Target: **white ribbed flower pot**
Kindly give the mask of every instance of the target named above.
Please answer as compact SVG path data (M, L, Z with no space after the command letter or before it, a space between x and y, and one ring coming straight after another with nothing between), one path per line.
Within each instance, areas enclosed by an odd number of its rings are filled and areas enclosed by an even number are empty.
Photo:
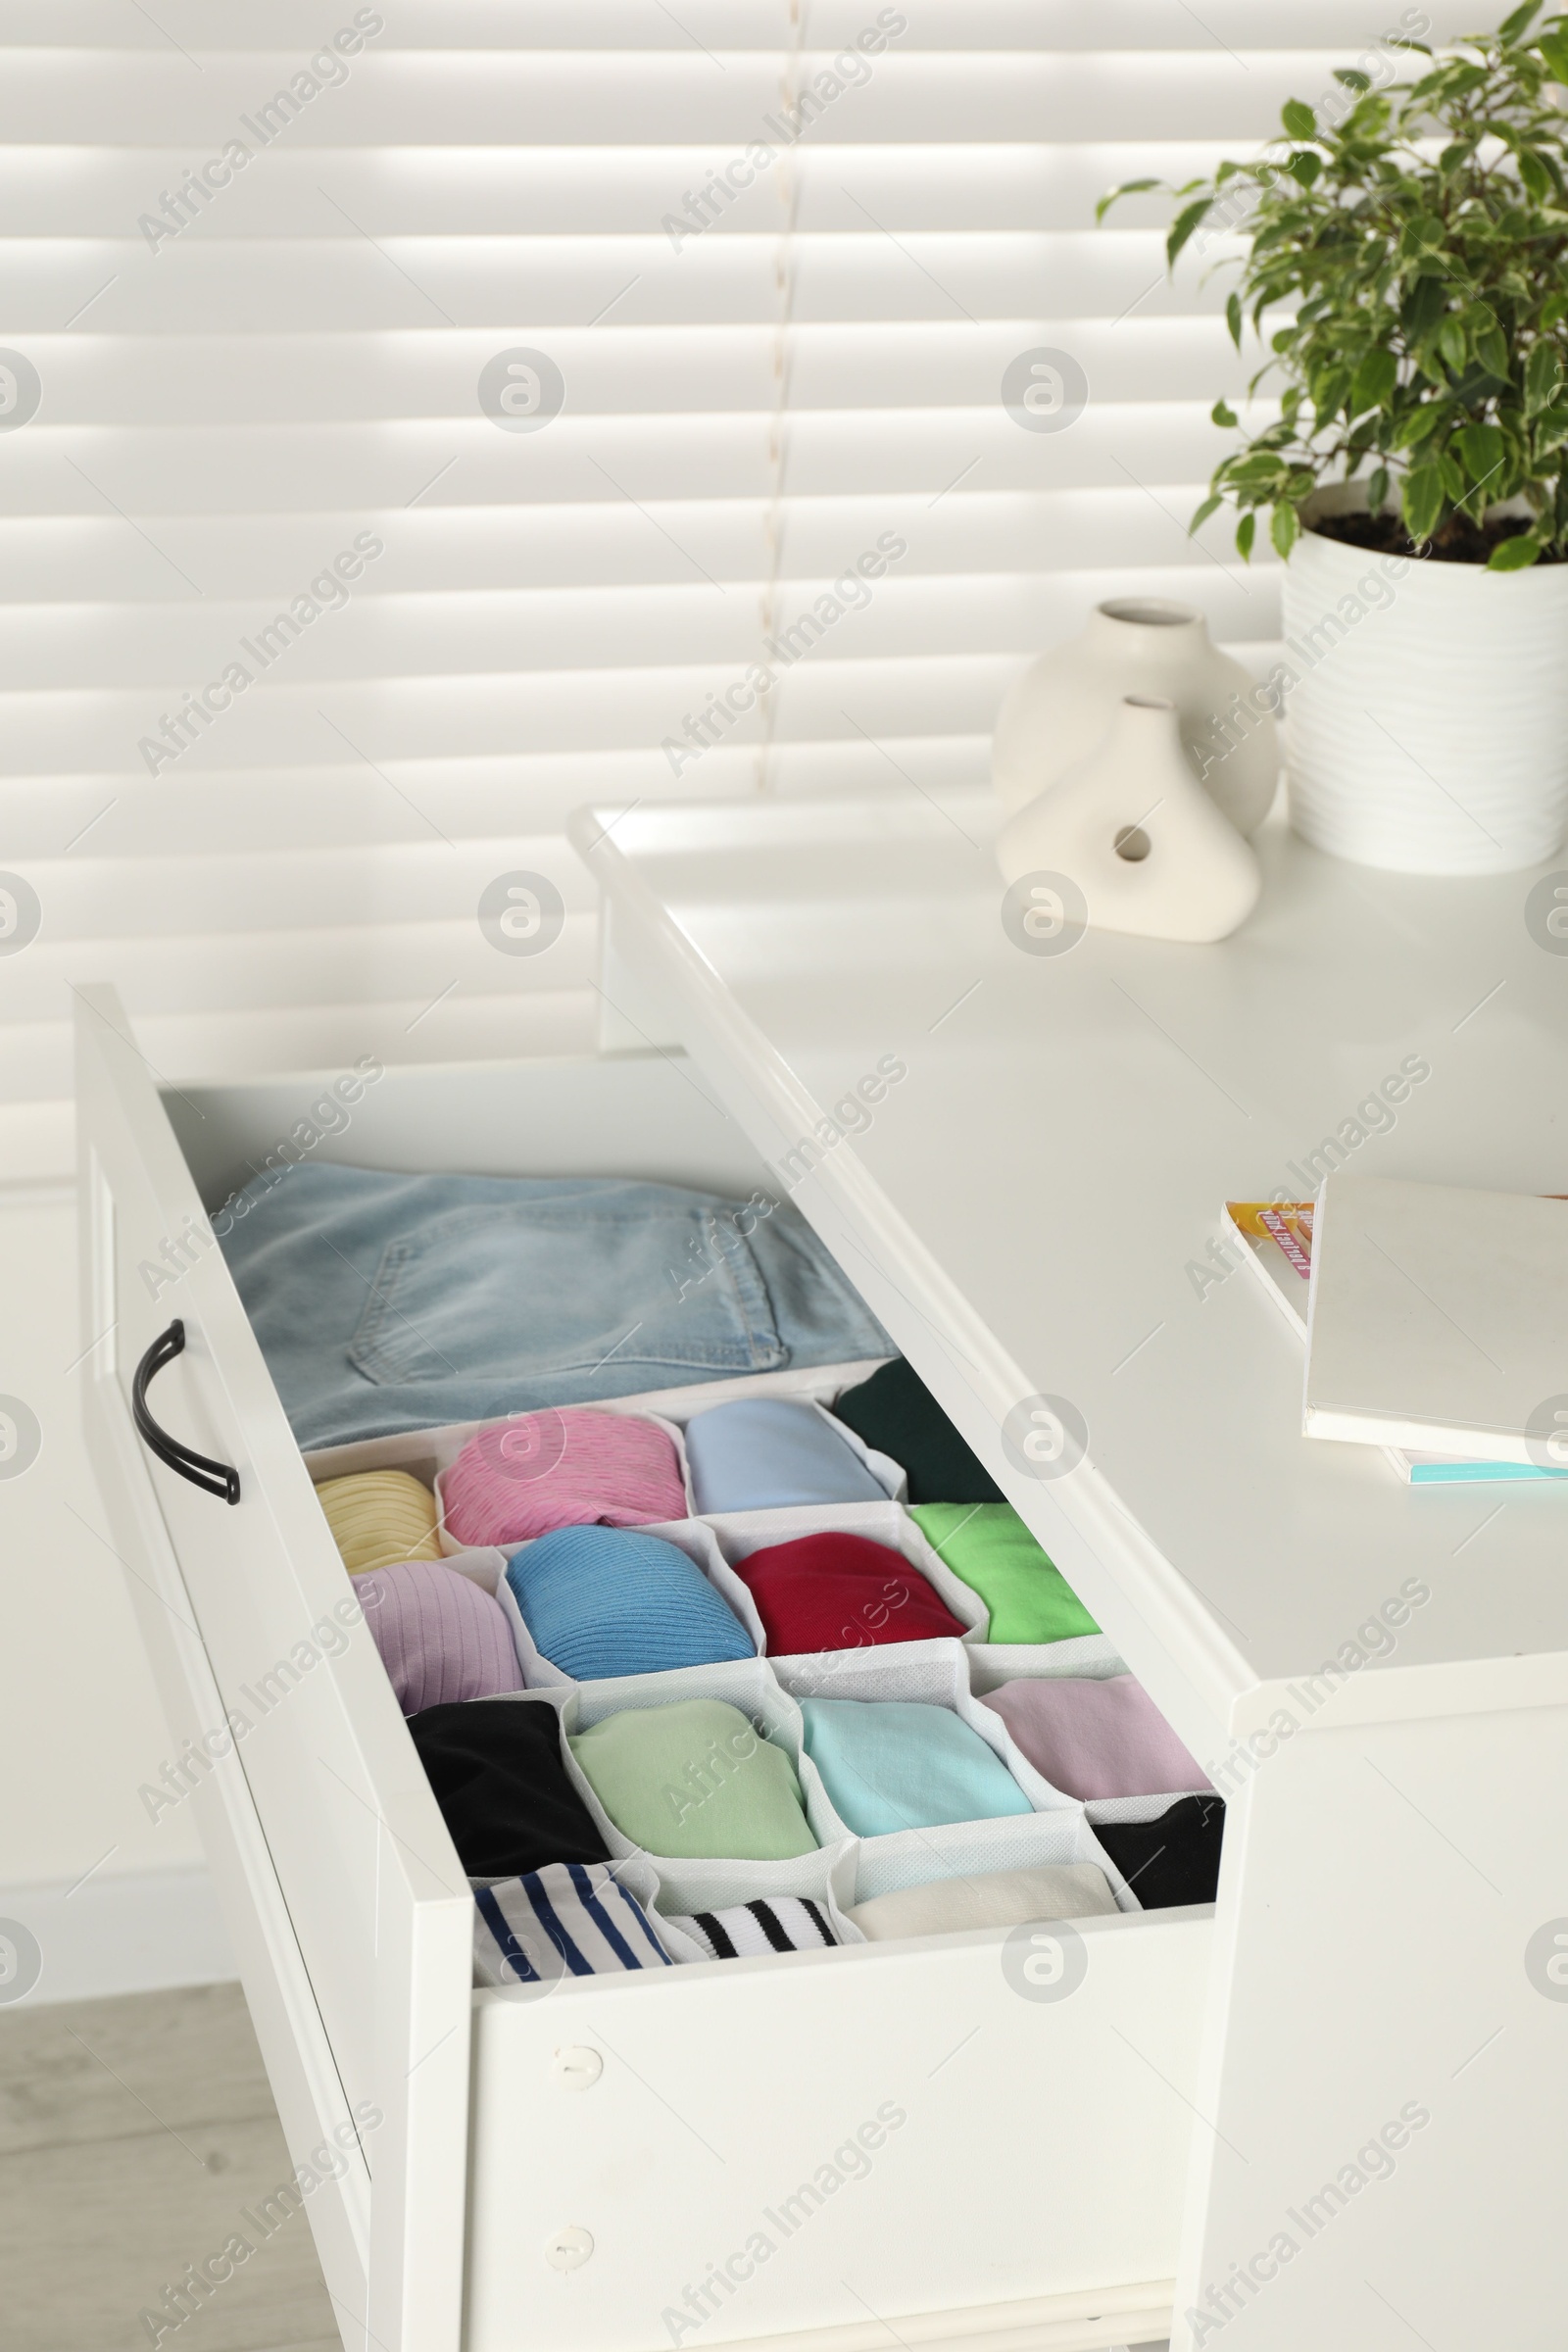
M1528 867L1553 856L1568 826L1568 564L1498 574L1475 565L1376 556L1305 529L1285 571L1286 754L1291 822L1314 846L1362 864L1424 874L1483 874ZM1359 485L1342 485L1318 495L1305 516L1365 506Z

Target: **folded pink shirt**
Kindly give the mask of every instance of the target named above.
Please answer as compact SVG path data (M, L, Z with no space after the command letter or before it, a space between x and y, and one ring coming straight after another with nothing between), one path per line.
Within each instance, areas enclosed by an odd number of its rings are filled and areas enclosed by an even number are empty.
M1135 1678L1125 1673L1107 1679L1053 1678L1009 1681L981 1699L1002 1716L1021 1752L1051 1786L1079 1800L1208 1790L1210 1782Z
M473 1546L512 1545L565 1526L599 1524L627 1527L683 1519L688 1511L678 1449L665 1431L649 1418L569 1406L523 1414L482 1430L466 1445L441 1481L445 1528L458 1544Z

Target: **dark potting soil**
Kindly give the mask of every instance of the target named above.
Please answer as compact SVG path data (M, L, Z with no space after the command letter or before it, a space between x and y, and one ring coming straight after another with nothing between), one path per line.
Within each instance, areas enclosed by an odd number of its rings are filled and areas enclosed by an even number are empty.
M1423 560L1485 565L1496 547L1530 528L1527 518L1516 516L1494 518L1479 526L1466 516L1454 515L1427 546L1412 543L1398 514L1387 512L1374 515L1362 511L1318 518L1309 526L1320 535L1374 552ZM1536 560L1542 564L1553 564L1561 560L1547 551Z

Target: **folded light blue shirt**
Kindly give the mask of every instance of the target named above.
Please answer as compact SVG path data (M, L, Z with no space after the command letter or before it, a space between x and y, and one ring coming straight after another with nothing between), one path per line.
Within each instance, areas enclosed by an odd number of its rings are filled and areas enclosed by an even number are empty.
M917 1702L806 1698L801 1702L805 1723L804 1745L820 1775L833 1807L850 1830L862 1837L1032 1812L1030 1800L981 1736L948 1708Z
M710 1407L690 1419L684 1436L698 1513L739 1512L809 1504L829 1505L888 1500L887 1493L846 1439L809 1403L779 1397L753 1397Z
M622 1178L399 1175L312 1159L262 1174L215 1214L215 1230L299 1445L308 1448L757 1372L891 1355L893 1345L793 1203L778 1201L766 1215L718 1195Z
M513 1553L505 1577L537 1649L552 1664L578 1681L650 1673L755 1656L752 1639L725 1600L687 1554L669 1541L639 1531L593 1526L561 1528Z

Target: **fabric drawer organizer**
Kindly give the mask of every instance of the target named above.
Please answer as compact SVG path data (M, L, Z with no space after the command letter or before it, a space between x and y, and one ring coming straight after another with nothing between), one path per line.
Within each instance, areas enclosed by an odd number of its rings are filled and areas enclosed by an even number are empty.
M1125 1673L1111 1642L1099 1635L1036 1645L990 1643L986 1604L938 1555L906 1505L906 1469L830 1416L834 1396L865 1372L862 1365L753 1377L594 1402L591 1412L638 1417L662 1431L675 1451L688 1516L636 1529L677 1546L726 1603L758 1653L754 1658L579 1682L541 1655L506 1577L507 1564L549 1537L499 1546L463 1545L446 1522L450 1472L466 1446L536 1417L416 1431L306 1455L317 1484L364 1471L398 1470L418 1479L434 1497L443 1562L495 1596L512 1632L524 1690L475 1704L550 1704L562 1722L566 1772L599 1828L617 1886L643 1905L674 1961L721 1965L676 1921L776 1898L808 1898L844 1946L866 1940L849 1914L854 1905L935 1881L1087 1863L1103 1873L1118 1909L1141 1910L1140 1897L1096 1833L1096 1822L1153 1824L1187 1791L1081 1803L1044 1781L1018 1749L1000 1715L978 1701L1006 1681ZM697 1697L724 1700L783 1750L796 1771L815 1850L787 1861L667 1855L626 1838L610 1818L567 1742L572 1735L618 1713ZM816 1698L910 1702L947 1708L986 1743L1027 1801L1027 1812L859 1837L840 1816L804 1742L801 1701ZM755 1553L817 1534L853 1535L889 1552L893 1585L917 1575L964 1629L958 1637L772 1655L755 1599L735 1569ZM688 1423L718 1404L753 1396L787 1396L811 1407L848 1446L886 1499L699 1514L685 1441ZM541 1987L508 1981L493 1938L481 1928L479 1981L525 1999Z

